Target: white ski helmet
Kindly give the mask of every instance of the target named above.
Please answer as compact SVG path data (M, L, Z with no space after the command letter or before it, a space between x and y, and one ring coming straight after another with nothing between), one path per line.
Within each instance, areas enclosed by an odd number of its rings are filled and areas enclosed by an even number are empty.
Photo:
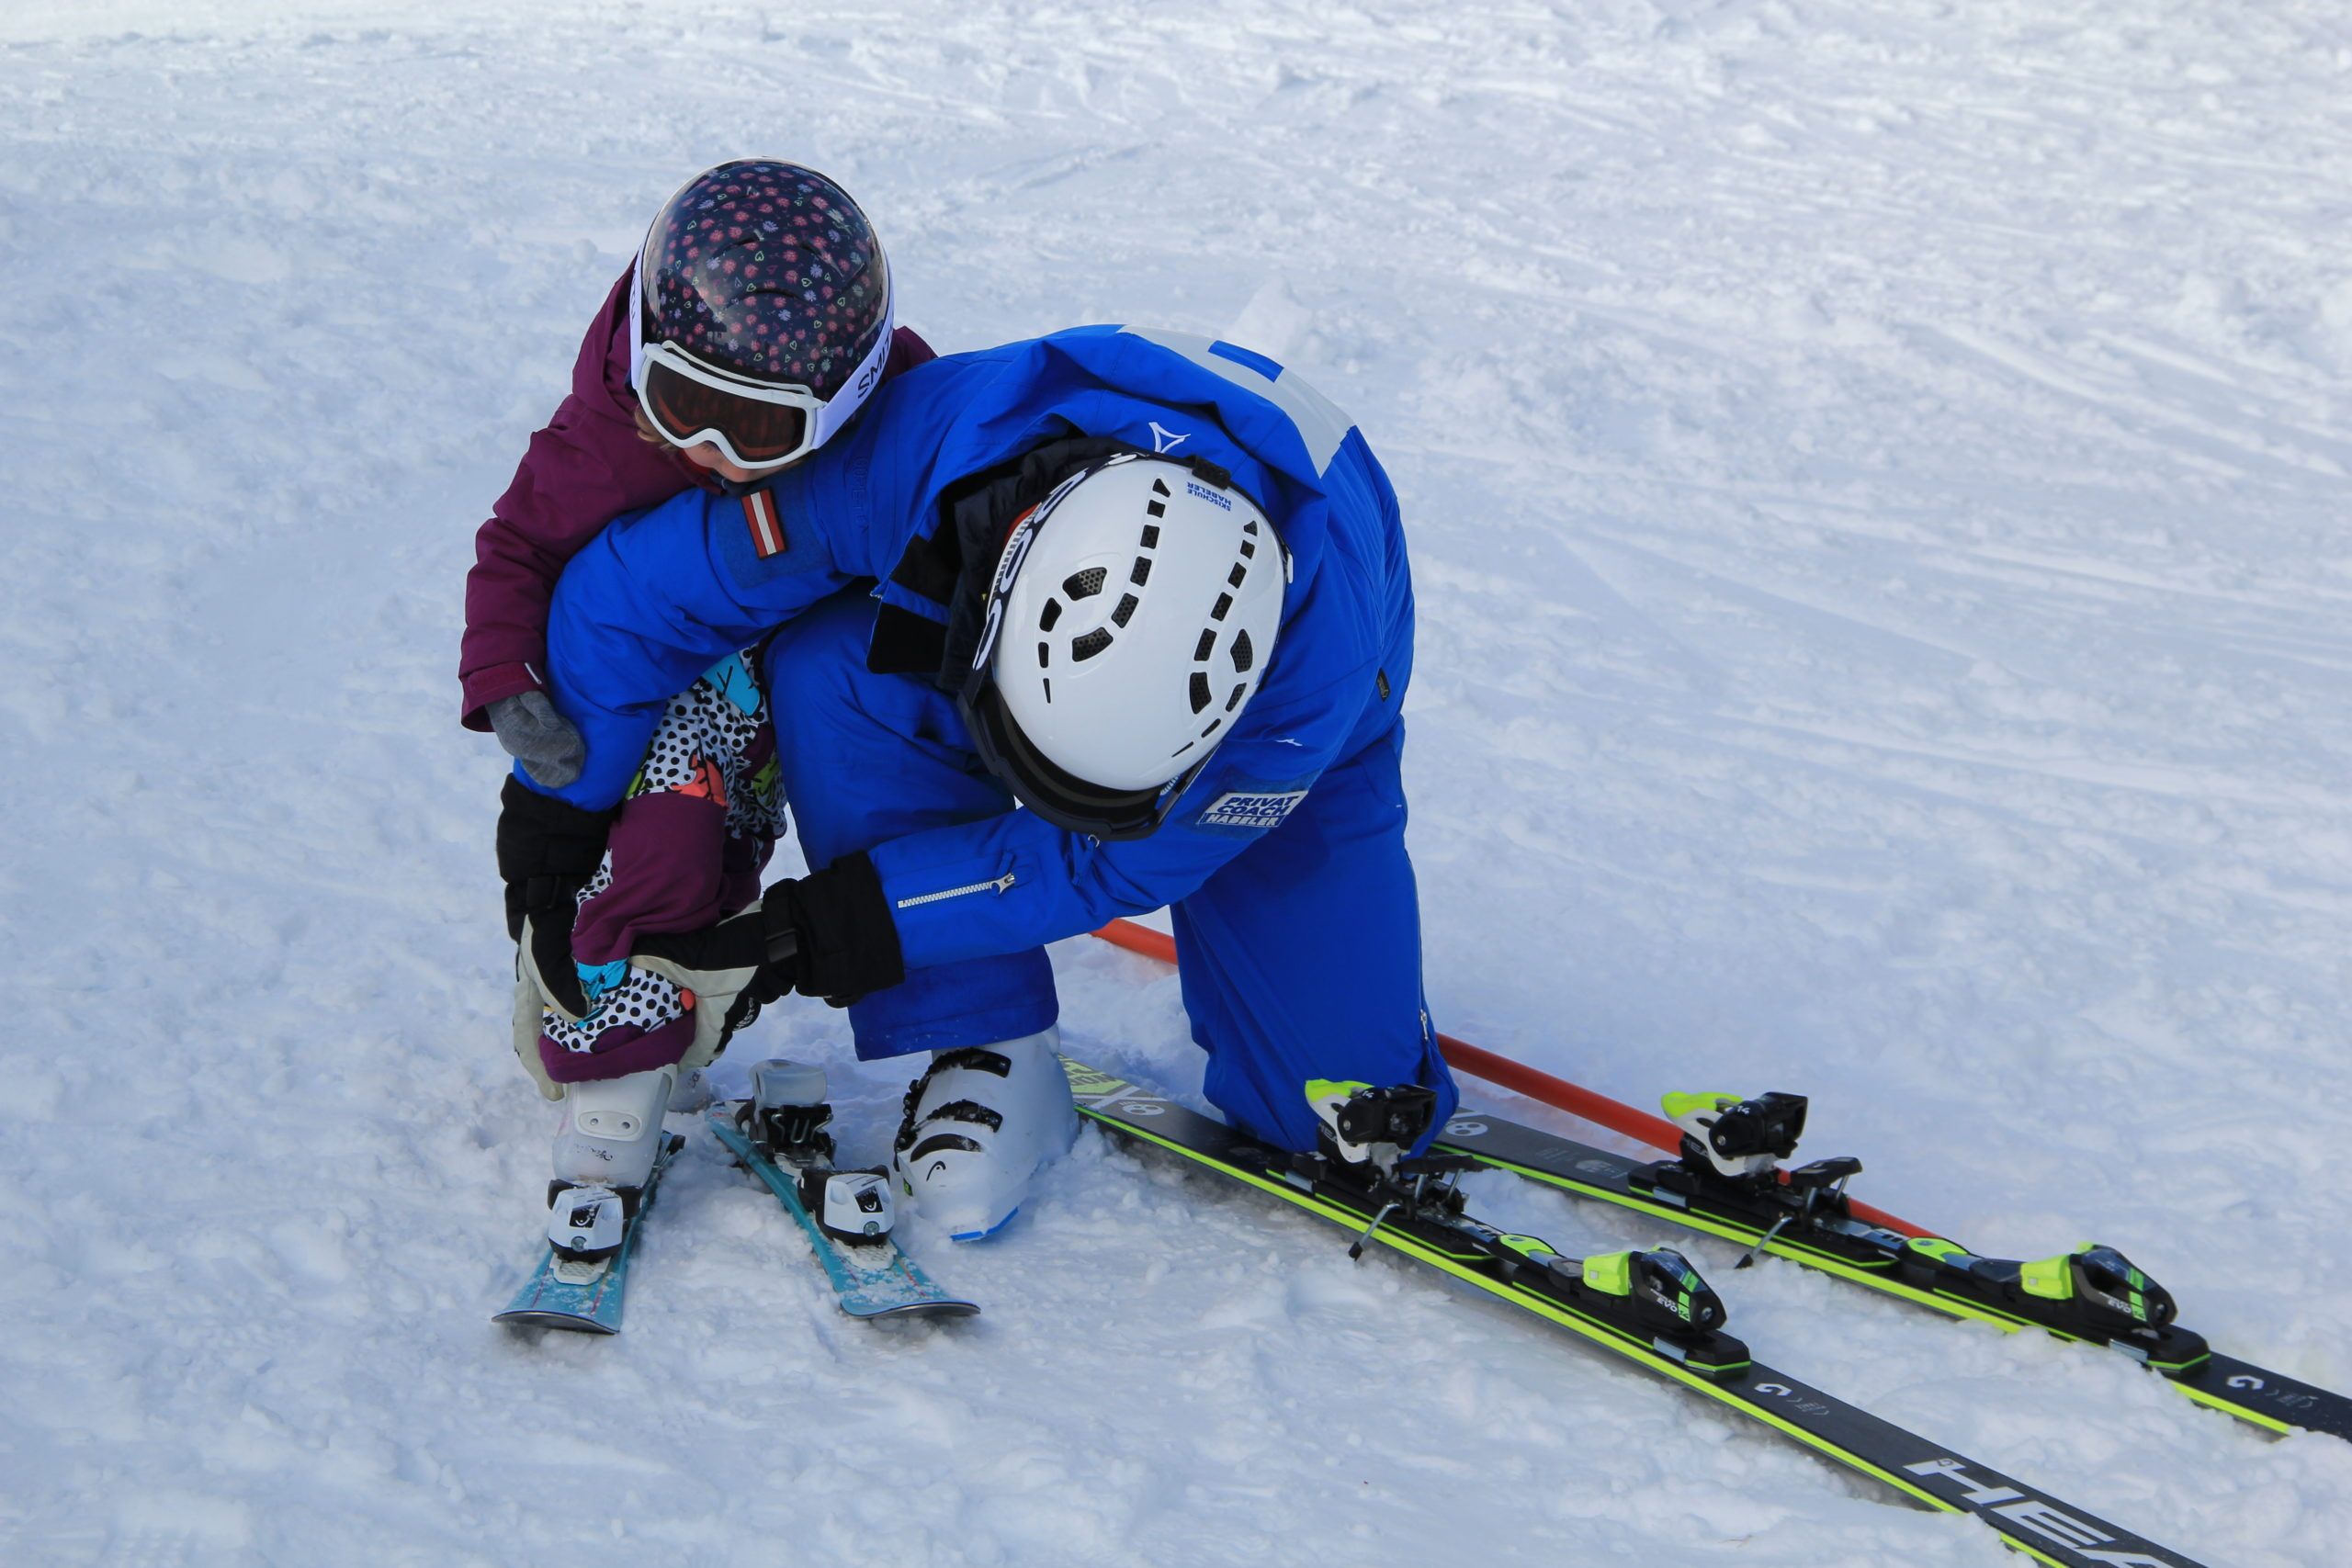
M1031 809L1060 827L1103 839L1137 839L1153 831L1228 731L1265 675L1281 624L1286 572L1284 550L1263 512L1215 465L1124 453L1080 470L1013 522L990 581L964 713L985 761Z

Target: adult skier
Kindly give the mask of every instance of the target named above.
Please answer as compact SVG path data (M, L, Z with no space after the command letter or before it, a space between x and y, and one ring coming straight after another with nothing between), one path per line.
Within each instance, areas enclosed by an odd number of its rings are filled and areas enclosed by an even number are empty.
M553 699L586 742L581 776L556 794L588 813L621 796L672 697L721 657L758 641L781 779L811 873L774 886L743 915L687 937L640 937L635 964L693 992L707 1036L743 1002L790 991L847 1001L860 1056L934 1054L910 1094L892 1163L913 1201L959 1237L988 1234L1015 1211L1035 1170L1073 1134L1072 1101L1054 1054L1057 1003L1043 945L1125 914L1170 906L1193 1038L1210 1053L1204 1092L1235 1123L1281 1147L1316 1146L1311 1080L1419 1083L1437 1091L1440 1122L1454 1098L1426 1014L1399 762L1413 606L1396 495L1347 416L1272 360L1225 343L1119 327L1089 327L931 363L894 381L849 435L751 498L688 495L614 525L572 560L556 592L548 639ZM648 1167L660 1117L650 1083L634 1116Z

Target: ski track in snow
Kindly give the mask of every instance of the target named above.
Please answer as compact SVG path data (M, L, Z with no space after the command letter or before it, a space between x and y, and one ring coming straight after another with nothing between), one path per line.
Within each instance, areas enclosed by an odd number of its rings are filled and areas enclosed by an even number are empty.
M527 1260L552 1118L512 1065L490 842L498 759L454 726L461 583L473 530L564 385L579 331L662 195L718 157L780 152L836 174L877 217L911 322L948 351L1101 319L1224 333L1286 359L1357 416L1406 498L1423 615L1409 757L1434 1007L1447 1029L1639 1102L1669 1087L1811 1091L1810 1152L1862 1154L1867 1196L1991 1250L2034 1256L2096 1235L2132 1253L2222 1348L2329 1385L2352 1385L2346 1016L2351 931L2352 30L2326 3L1719 0L1134 6L1113 28L1075 5L475 8L328 0L103 0L1 15L0 745L15 786L0 890L15 1027L0 1049L0 1166L13 1224L0 1301L0 1558L12 1564L1049 1563L1736 1562L1758 1568L2009 1562L1989 1531L1921 1512L1670 1389L1287 1214L1086 1136L999 1243L913 1245L987 1315L950 1328L841 1320L782 1212L696 1138L664 1189L619 1340L510 1337L484 1322ZM1674 1240L1711 1271L1762 1357L2210 1563L2337 1562L2352 1523L2352 1450L2323 1438L2267 1441L2104 1356L1942 1322L1487 1176L1477 1206L1572 1251ZM1071 1049L1181 1092L1200 1082L1170 977L1084 941L1057 951ZM847 1066L834 1014L778 1012L736 1050L831 1061L854 1151L880 1149L904 1069Z

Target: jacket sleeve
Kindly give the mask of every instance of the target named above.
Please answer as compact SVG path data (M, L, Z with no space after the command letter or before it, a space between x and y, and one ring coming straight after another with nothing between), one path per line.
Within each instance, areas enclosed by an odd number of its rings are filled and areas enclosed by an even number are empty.
M628 401L614 391L613 358L619 355L619 385L625 392L628 306L625 273L582 338L572 389L547 427L534 434L511 484L476 536L476 561L468 575L465 596L466 626L461 646L462 722L469 728L487 729L483 709L498 698L545 685L546 633L550 598L562 568L610 519L691 489L689 475L669 453L639 438Z
M1177 802L1158 831L1143 839L1105 843L1058 829L1026 810L908 835L871 851L910 969L987 954L1017 952L1096 929L1114 916L1142 913L1187 897L1222 866L1282 821L1340 755L1375 696L1375 662L1366 658L1310 692L1281 692L1272 677L1203 773Z
M850 430L752 498L728 498L695 489L614 525L571 559L555 592L548 626L548 684L555 704L579 728L588 750L583 773L560 797L593 809L609 807L625 793L667 702L722 657L748 646L820 600L857 580L886 576L902 549L959 382L945 364L891 380Z
M638 769L667 702L722 658L759 641L772 629L854 580L837 568L823 533L805 517L776 508L781 488L747 501L691 491L648 511L617 520L572 558L554 592L548 629L549 691L558 708L579 728L587 750L582 775L552 795L587 809L603 809L619 801ZM536 788L544 788L516 766L516 775Z

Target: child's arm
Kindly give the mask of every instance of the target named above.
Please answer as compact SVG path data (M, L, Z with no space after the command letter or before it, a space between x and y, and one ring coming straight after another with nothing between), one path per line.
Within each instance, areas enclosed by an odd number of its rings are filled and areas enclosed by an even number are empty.
M613 517L667 499L694 485L688 467L669 449L643 441L634 427L634 399L628 383L629 273L625 272L589 326L574 367L572 387L548 427L535 434L510 486L477 534L475 564L468 574L460 667L465 726L487 730L484 708L502 697L545 687L545 638L549 600L564 564Z

